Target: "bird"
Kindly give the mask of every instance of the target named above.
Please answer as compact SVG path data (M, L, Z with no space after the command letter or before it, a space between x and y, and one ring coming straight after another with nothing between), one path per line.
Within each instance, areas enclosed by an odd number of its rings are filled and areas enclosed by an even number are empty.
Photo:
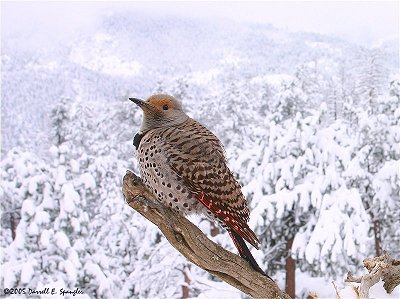
M172 96L165 94L155 94L144 100L137 98L128 98L133 102L144 112L141 126L133 141L137 154L141 176L144 183L159 201L185 216L194 213L207 216L211 221L216 221L227 230L241 257L248 261L252 268L265 276L269 277L258 265L244 240L259 250L260 243L256 235L247 224L250 213L246 199L241 191L241 187L228 167L224 148L220 140L209 130L197 121L189 117L184 111L180 102Z

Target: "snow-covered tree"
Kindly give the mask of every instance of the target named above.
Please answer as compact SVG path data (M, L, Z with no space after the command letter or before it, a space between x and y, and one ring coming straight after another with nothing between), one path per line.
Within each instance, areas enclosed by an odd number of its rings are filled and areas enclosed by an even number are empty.
M8 173L9 180L4 180L4 190L8 200L21 199L15 203L22 206L15 209L20 218L15 230L15 236L12 241L6 244L2 262L2 267L7 275L2 277L1 283L3 287L26 287L37 288L49 283L60 283L64 286L73 286L74 282L68 285L68 279L72 277L73 273L67 272L72 269L65 259L67 255L72 254L71 259L79 263L79 257L66 249L70 248L68 239L63 231L58 231L54 225L60 205L59 201L55 200L54 183L51 170L47 164L29 154L16 151L11 151L8 156L14 161L13 165L3 165L2 169ZM11 184L15 184L13 194L9 193ZM59 275L53 275L58 271Z
M53 132L54 144L59 145L65 142L68 137L69 131L68 133L69 111L70 99L65 98L61 98L52 110L51 113L51 124Z
M298 113L302 114L306 111L307 105L307 100L308 100L307 96L300 87L298 80L294 80L289 82L283 82L282 85L281 90L278 95L278 100L276 104L274 111L277 112L276 116L278 121L292 118Z
M225 146L229 164L241 184L252 208L251 224L262 241L262 250L252 252L269 274L279 278L296 267L298 277L318 276L333 277L356 268L364 257L385 249L398 256L399 226L400 160L400 85L398 75L398 45L387 42L376 48L359 47L332 37L302 33L290 33L265 25L242 25L220 22L202 22L146 16L125 12L105 16L94 33L67 41L58 49L40 51L28 46L16 50L17 40L5 40L2 46L2 80L1 237L1 288L26 286L37 288L45 286L80 287L88 297L138 298L145 297L216 296L212 289L225 290L226 286L198 268L192 266L171 247L157 229L126 206L121 193L121 179L127 167L139 172L132 140L140 125L142 113L128 98L133 97L145 98L153 93L169 93L182 100L186 112L213 131ZM223 230L211 239L236 252L228 236ZM206 234L216 230L201 219L196 221Z
M394 182L391 187L380 181L382 178L382 173L381 169L388 167L391 163L395 163L400 159L399 148L400 137L398 132L400 128L399 123L399 98L395 96L386 95L376 96L374 105L370 107L370 111L360 112L358 116L359 120L357 131L357 146L356 151L345 174L347 178L349 186L358 188L363 200L363 203L370 216L371 225L374 241L375 254L379 256L383 250L382 239L382 229L386 230L392 226L389 223L396 217L395 208L398 202L398 197L394 191L396 190L396 173L389 171L388 175Z
M375 105L375 101L379 95L383 94L383 93L386 88L386 84L388 77L388 69L387 69L383 51L380 49L370 49L360 48L355 68L356 75L355 80L353 93L356 100L357 100L357 104L366 105L366 106L371 114Z
M352 151L355 147L347 129L340 120L324 128L321 120L327 112L326 105L322 105L319 111L308 117L302 117L299 112L293 120L289 119L279 123L270 120L263 141L251 151L243 151L236 163L235 170L247 165L244 191L252 200L253 210L250 223L257 227L265 256L264 262L269 272L281 271L286 263L287 275L292 275L288 281L294 281L294 269L289 269L287 265L291 258L295 259L298 268L309 271L317 275L323 273L333 276L339 275L353 267L358 267L358 261L366 251L369 221L358 190L348 188L343 174L350 162ZM258 162L251 163L248 159Z

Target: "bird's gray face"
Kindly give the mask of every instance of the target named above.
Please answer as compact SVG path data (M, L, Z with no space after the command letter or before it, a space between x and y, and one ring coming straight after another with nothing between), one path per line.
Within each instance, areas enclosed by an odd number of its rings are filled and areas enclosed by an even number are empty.
M154 128L174 126L178 125L182 123L188 119L188 116L183 112L181 104L177 100L171 96L162 94L154 95L149 98L145 101L135 98L128 98L132 101L139 107L143 110L143 120L140 132L143 133Z

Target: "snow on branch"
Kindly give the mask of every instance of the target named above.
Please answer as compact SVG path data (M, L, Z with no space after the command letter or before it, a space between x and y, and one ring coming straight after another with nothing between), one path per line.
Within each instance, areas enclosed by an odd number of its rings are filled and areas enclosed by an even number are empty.
M281 291L275 282L252 269L250 265L242 258L224 249L220 246L208 239L197 227L184 217L157 201L138 176L128 170L123 179L123 184L122 191L129 206L153 223L158 227L170 243L176 249L189 260L201 268L216 276L238 289L254 298L290 298L287 294Z
M391 293L400 282L400 260L393 259L386 251L384 254L378 257L370 258L366 258L363 262L364 266L368 271L370 273L360 276L362 277L353 277L349 272L345 281L346 282L352 282L359 283L360 285L357 291L360 298L369 298L369 289L374 285L380 281L381 278L384 283L383 286L387 293Z

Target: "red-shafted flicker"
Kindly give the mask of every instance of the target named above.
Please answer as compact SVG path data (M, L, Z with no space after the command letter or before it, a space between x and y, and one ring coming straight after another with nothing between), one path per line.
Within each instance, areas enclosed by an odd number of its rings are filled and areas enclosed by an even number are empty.
M241 191L241 187L228 167L223 147L219 139L210 131L198 122L189 117L183 110L181 104L174 97L163 94L158 94L152 96L145 101L134 98L129 98L143 110L143 120L140 130L134 139L141 175L144 183L161 202L185 215L195 213L208 216L212 220L216 220L228 231L241 256L249 262L254 269L265 275L251 254L244 240L259 249L259 241L255 234L248 226L249 216L249 210L247 202Z

